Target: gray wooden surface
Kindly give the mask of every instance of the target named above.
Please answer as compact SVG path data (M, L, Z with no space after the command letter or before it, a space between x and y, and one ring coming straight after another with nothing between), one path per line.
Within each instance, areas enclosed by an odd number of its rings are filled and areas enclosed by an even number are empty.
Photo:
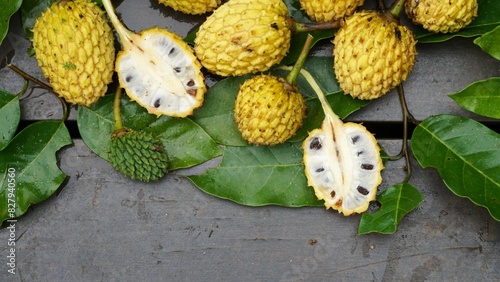
M0 229L0 281L136 281L140 280L165 281L500 281L500 223L493 220L486 210L452 194L445 186L435 170L422 168L412 159L414 173L410 182L421 190L426 201L403 219L397 232L392 235L371 234L359 236L356 232L360 216L345 217L322 208L246 207L205 194L183 176L203 173L207 168L216 166L220 160L215 159L193 168L172 172L159 182L146 184L127 180L113 170L108 163L91 152L78 138L72 145L58 152L61 168L69 177L65 186L53 197L31 208L29 212L17 221L17 275L8 274L6 265L8 252L7 239L9 235L7 228ZM500 75L500 63L484 53L468 39L454 39L444 44L418 45L418 62L405 85L409 107L418 119L440 113L452 113L484 120L460 108L447 95L463 88L474 81ZM123 1L118 9L129 28L139 30L155 25L169 28L184 36L200 17L184 18L149 1ZM33 59L26 56L24 52L29 45L18 26L14 26L0 50L1 57L15 55L11 61L31 74L41 79L41 73ZM348 118L358 121L401 121L401 112L397 96L394 91ZM40 90L36 90L22 101L24 120L61 118L58 100ZM403 161L387 162L380 190L404 180L405 175ZM0 70L0 88L16 92L22 87L22 80L3 66ZM391 154L399 153L401 140L379 140L383 147ZM330 52L328 45L315 51L321 54ZM74 109L69 119L76 118Z

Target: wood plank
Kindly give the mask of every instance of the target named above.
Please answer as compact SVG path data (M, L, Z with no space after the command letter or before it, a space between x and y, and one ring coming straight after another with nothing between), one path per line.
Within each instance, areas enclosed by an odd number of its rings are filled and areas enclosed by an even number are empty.
M360 236L356 234L359 216L346 217L322 208L287 208L272 206L255 208L243 206L205 194L183 176L200 173L219 164L217 159L193 168L173 172L157 183L141 183L127 180L113 170L107 162L95 156L81 140L75 140L75 144L62 150L59 155L62 170L70 176L67 184L58 194L35 206L17 221L17 270L20 275L14 277L4 270L0 272L0 281L116 281L156 280L177 281L441 281L498 281L500 243L500 223L493 220L486 210L452 194L445 186L434 170L422 170L413 159L414 174L410 182L420 189L426 201L403 219L395 235L368 234ZM381 190L404 179L403 161L387 163ZM4 228L0 232L0 262L6 260L8 231ZM399 151L400 142L383 140L381 145L392 154Z

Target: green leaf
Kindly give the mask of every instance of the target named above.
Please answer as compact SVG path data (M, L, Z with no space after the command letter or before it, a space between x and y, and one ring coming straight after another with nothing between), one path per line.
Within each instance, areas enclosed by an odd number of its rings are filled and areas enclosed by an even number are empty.
M214 140L198 125L188 118L176 119L167 116L163 116L144 130L155 133L162 140L164 145L167 150L169 158L169 170L184 168L190 167L194 165L199 164L222 154L222 150Z
M495 58L495 59L500 60L500 25L493 30L484 34L480 37L476 38L474 41L474 43L481 47L483 50Z
M486 33L496 28L500 23L500 5L498 4L498 0L478 0L478 15L469 25L454 33L433 33L426 30L419 26L415 28L414 33L417 40L421 43L432 43L445 41L457 36L466 37L475 37Z
M322 206L324 202L317 200L312 188L307 186L302 159L301 142L289 143L271 147L262 146L258 147L251 146L243 147L226 147L220 166L216 168L208 169L204 174L187 176L198 188L211 195L236 202L243 205L253 206L276 205L291 207L310 206Z
M0 45L1 45L7 34L9 30L9 25L11 16L16 12L17 12L21 5L22 1L23 0L4 0L2 3L2 7L0 10Z
M477 114L493 118L500 119L500 77L495 77L473 83L461 91L450 95L449 96L462 107Z
M218 82L208 90L202 107L194 113L193 120L202 126L214 140L220 144L231 146L246 146L248 144L241 136L234 121L234 102L239 90L239 86L247 79L251 77L250 75L239 77L232 77L224 79ZM348 95L344 95L340 89L333 73L333 57L309 57L305 63L303 68L311 73L318 83L320 87L325 93L336 114L343 118L355 111L368 104L370 101L355 99ZM290 141L291 142L302 140L307 136L307 132L319 127L324 118L324 114L319 101L315 93L302 75L299 75L297 86L301 94L305 96L308 110L307 115L302 127ZM289 72L278 69L272 72L277 75L285 76Z
M31 40L33 35L32 28L33 28L37 18L50 6L53 0L22 0L21 10L20 8L21 14L22 24L25 34L26 38Z
M38 203L48 198L58 189L65 179L66 175L59 168L57 164L56 153L62 147L72 143L69 133L64 123L60 121L40 121L30 125L13 138L9 144L0 154L0 201L7 204L0 205L0 223L10 218L18 217L25 213L30 205ZM8 209L15 207L12 212Z
M493 218L500 221L500 135L474 120L462 117L450 115L438 115L426 119L417 126L413 134L411 144L414 155L422 167L433 167L437 169L447 187L458 196L467 198L477 205L482 206L488 209Z
M19 100L18 96L0 90L0 151L4 149L10 141L15 134L20 120L21 114Z
M219 155L222 153L217 144L197 125L189 119L175 119L164 116L158 118L154 115L149 114L145 109L125 96L123 96L121 102L121 114L123 123L125 127L135 130L145 130L155 133L162 141L168 153L170 162L169 166L169 170L190 167L199 164ZM79 107L77 119L78 127L83 141L91 150L103 159L108 160L108 155L111 137L114 130L113 101L115 95L106 95L90 108L83 107Z
M377 196L377 200L381 205L380 209L373 213L364 213L361 218L358 228L358 234L364 234L374 232L385 234L393 234L396 230L402 218L417 207L424 199L418 189L408 183L401 183L389 187Z

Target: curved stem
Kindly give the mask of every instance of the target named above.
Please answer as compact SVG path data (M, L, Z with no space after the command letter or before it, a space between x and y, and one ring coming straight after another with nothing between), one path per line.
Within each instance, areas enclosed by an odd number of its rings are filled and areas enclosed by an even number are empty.
M120 106L121 102L121 98L122 88L120 87L118 87L115 93L114 101L113 105L114 117L115 122L114 123L114 130L115 132L120 130L123 129L123 125L121 117L121 110Z
M15 72L21 76L26 80L25 85L22 92L21 93L25 92L25 87L27 90L27 81L30 81L38 85L44 89L52 93L56 94L51 86L39 80L28 74L14 65L10 64L9 63L8 67ZM64 99L58 95L55 96L59 99L63 109L63 113L62 122L66 121L69 115L68 105Z
M306 60L311 47L313 42L314 37L310 34L308 34L306 40L299 56L292 69L287 76L286 79L290 84L295 85L298 75L300 72Z
M102 0L102 2L107 14L116 30L120 38L120 41L122 45L127 43L129 40L131 34L133 34L131 31L126 28L118 18L116 14L112 5L111 0Z
M16 66L11 64L9 64L8 67L15 72L27 80L31 81L48 91L54 93L54 92L53 88L49 85L37 79L23 71Z
M408 119L409 121L411 115L410 114L407 107L404 92L403 84L402 83L400 83L397 89L399 96L403 112L403 143L401 153L404 155L405 159L407 174L403 182L403 183L407 183L410 179L412 174L412 170L411 165L410 158L408 150Z
M394 17L395 19L399 19L401 14L403 10L404 5L406 1L407 0L396 0L391 6L389 9L388 13Z
M26 93L29 85L29 80L27 79L25 79L23 87L21 91L20 92L16 94L16 96L21 97Z

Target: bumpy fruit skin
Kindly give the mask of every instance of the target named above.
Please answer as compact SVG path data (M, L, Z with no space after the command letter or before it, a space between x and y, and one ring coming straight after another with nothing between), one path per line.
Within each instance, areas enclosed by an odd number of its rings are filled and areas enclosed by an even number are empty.
M48 79L55 92L69 103L86 106L90 106L106 93L107 86L112 80L114 61L115 57L114 38L104 11L92 2L84 0L64 1L53 3L37 20L33 29L33 45L37 61L42 70L43 75Z
M409 18L411 18L414 23L421 25L427 30L438 33L452 33L457 31L471 23L473 19L477 16L478 5L476 0L407 0L405 4L405 11Z
M374 11L360 11L347 18L337 32L333 40L334 71L340 86L345 94L350 94L353 98L366 99L375 99L383 95L406 79L415 64L416 56L416 41L412 33L406 26L400 25L388 16Z
M238 130L242 133L242 137L251 144L271 146L282 143L292 137L301 126L305 115L306 106L303 96L298 92L296 88L281 78L275 76L262 74L246 80L241 86L235 102L235 121L238 126Z
M287 7L282 0L232 0L225 3L215 10L200 27L195 39L194 51L201 63L207 70L222 76L237 76L265 71L282 60L288 52L290 45L291 34L289 16Z
M159 0L159 3L186 14L190 14L197 15L202 14L213 11L215 9L221 4L221 0Z
M116 132L112 135L110 149L108 156L111 164L115 169L131 179L147 182L157 180L164 176L168 169L168 155L160 139L155 136L151 133L142 131L135 131L124 129Z
M325 22L339 19L343 17L348 16L354 13L355 9L363 4L365 0L299 0L301 7L305 12L313 21L320 22Z

